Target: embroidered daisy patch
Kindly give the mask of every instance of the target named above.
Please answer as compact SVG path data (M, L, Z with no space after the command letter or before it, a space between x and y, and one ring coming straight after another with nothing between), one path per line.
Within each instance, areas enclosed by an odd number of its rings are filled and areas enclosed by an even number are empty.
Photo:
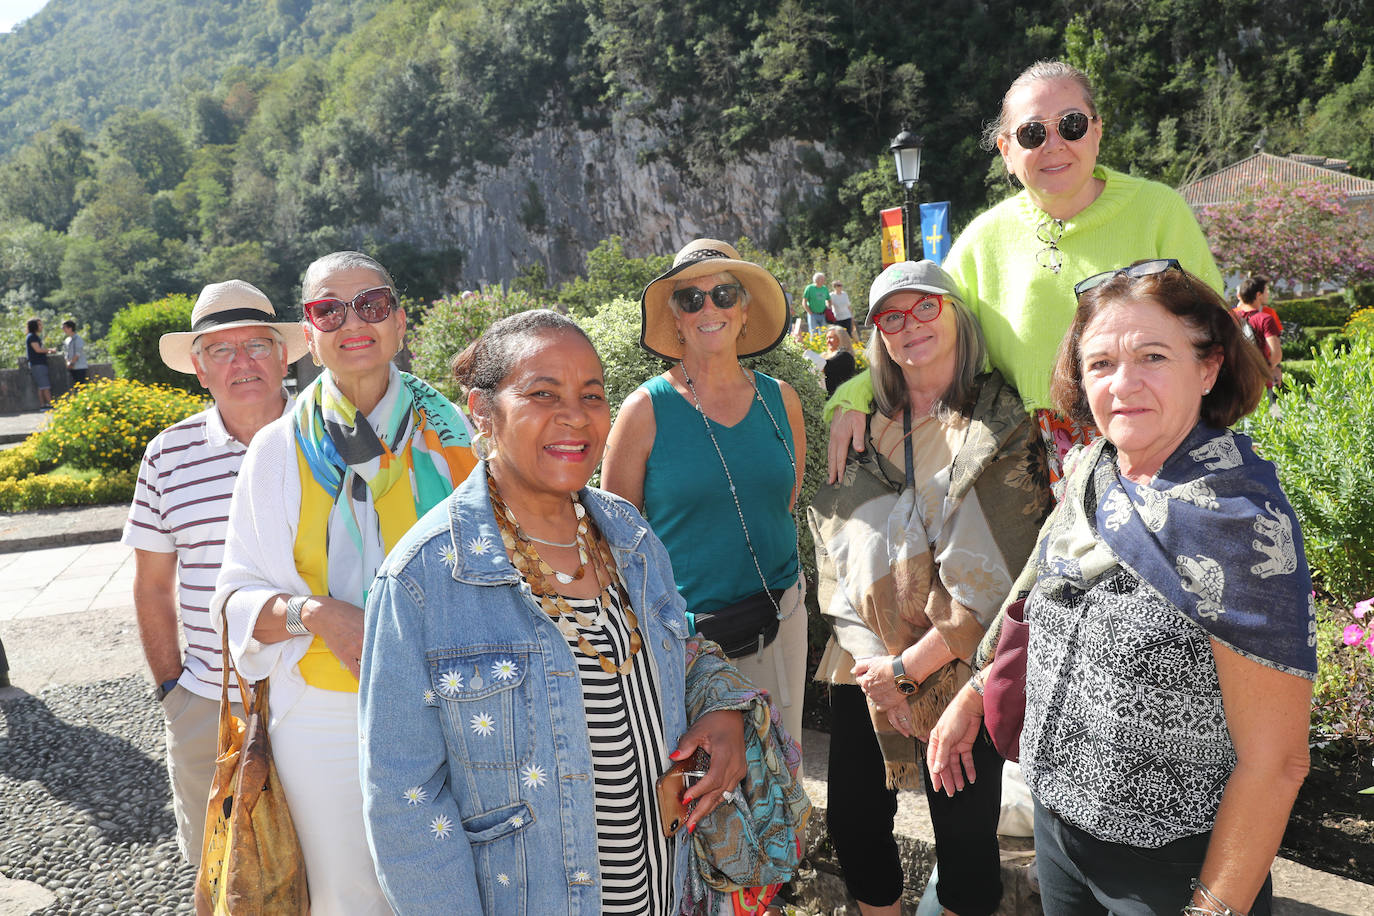
M476 556L483 556L491 552L492 546L490 539L486 536L480 536L469 539L466 544L466 549L472 554Z
M452 819L447 816L441 814L431 820L429 827L436 840L446 839L452 834L453 826Z
M483 737L490 737L494 732L496 723L494 717L486 711L472 715L470 719L470 728L476 734Z
M452 696L463 687L463 678L461 673L455 669L442 674L440 678L440 689L447 695Z
M585 869L577 869L573 875L573 883L582 884L591 884L591 879L589 871Z
M518 673L518 669L514 661L510 659L502 659L493 663L491 667L491 674L496 680L506 681L514 679Z
M547 776L545 770L537 764L529 764L521 769L522 782L525 787L531 789L541 788L547 781Z
M403 797L409 806L417 806L424 803L427 799L427 791L422 787L417 786L408 789L403 792Z
M496 877L497 882L503 886L510 886L511 882L509 876L505 873L498 873Z
M422 695L423 700L428 706L437 702L437 693L432 689L425 689Z
M508 824L512 827L518 828L524 825L524 816L517 814L508 819Z
M457 559L457 554L452 544L449 543L444 545L440 549L440 558L442 562L452 570L456 567Z

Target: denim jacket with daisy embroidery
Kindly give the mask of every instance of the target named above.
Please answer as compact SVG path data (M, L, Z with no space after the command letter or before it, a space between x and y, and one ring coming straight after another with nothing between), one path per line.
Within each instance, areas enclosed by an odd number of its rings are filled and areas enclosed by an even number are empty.
M599 913L601 909L592 762L577 664L564 637L538 604L507 558L491 507L483 462L448 499L425 515L388 555L369 593L360 687L361 772L368 837L383 889L398 914L514 916ZM689 633L666 550L631 503L603 491L587 487L579 496L611 547L640 624L644 647L635 664L655 664L660 688L665 741L672 749L686 729L684 645ZM680 894L688 856L679 844L674 885Z

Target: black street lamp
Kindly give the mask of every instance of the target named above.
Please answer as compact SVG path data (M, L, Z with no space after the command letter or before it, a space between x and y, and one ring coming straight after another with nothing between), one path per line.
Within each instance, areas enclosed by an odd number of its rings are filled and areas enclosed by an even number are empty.
M894 155L898 179L905 189L905 198L902 211L904 256L906 260L916 260L913 255L912 234L913 225L919 226L919 220L913 220L913 189L919 178L923 142L922 138L914 134L904 125L902 131L891 141L890 149Z

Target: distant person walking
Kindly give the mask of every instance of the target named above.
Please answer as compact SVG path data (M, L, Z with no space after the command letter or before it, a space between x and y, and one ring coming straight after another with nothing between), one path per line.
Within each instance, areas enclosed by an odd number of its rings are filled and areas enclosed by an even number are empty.
M74 319L69 319L63 322L62 327L65 337L62 344L64 359L72 380L72 386L85 384L88 379L88 364L85 352L85 341L77 332L77 325Z
M1232 308L1232 314L1240 324L1243 336L1259 348L1269 367L1269 379L1267 384L1271 401L1274 396L1273 388L1282 382L1280 336L1283 330L1275 312L1268 306L1270 295L1267 276L1249 276L1239 287L1237 305Z
M832 289L829 302L834 319L833 323L843 328L852 337L854 333L853 316L850 299L841 282L836 281Z
M30 372L36 386L40 412L51 410L51 385L49 373L48 356L56 352L53 348L45 347L41 339L42 327L42 319L32 318L27 321L27 335L25 339L25 353L28 361Z
M826 284L826 278L824 274L818 272L813 275L812 282L803 291L808 331L814 331L825 326L826 322L825 312L832 294Z
M306 353L304 334L298 322L278 322L268 297L246 282L233 280L204 287L191 313L194 331L163 334L159 347L162 361L175 371L194 375L214 398L211 407L163 430L147 446L121 542L135 549L134 605L143 647L165 718L168 765L181 853L190 864L199 864L207 804L217 756L217 727L222 686L221 643L210 620L209 601L221 565L230 497L249 443L264 425L288 412L292 403L282 386L288 364Z

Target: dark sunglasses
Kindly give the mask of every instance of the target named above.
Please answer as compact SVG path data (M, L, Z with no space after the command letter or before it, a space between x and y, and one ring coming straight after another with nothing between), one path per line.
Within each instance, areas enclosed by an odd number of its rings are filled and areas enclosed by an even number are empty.
M708 292L694 287L686 287L674 291L671 298L681 312L690 314L698 312L703 308L708 294L717 309L731 309L738 301L743 287L737 284L719 284Z
M1120 269L1107 271L1093 275L1075 284L1074 291L1076 299L1080 299L1083 294L1117 277L1123 275L1133 279L1137 279L1162 273L1170 269L1183 270L1179 261L1172 258L1164 258L1145 261Z
M363 291L348 301L337 298L324 298L304 303L303 309L306 317L314 327L323 332L331 332L337 330L345 323L347 310L350 306L362 321L375 324L385 320L397 305L395 294L389 287L380 287Z
M1086 134L1091 122L1097 120L1097 116L1090 116L1084 112L1075 111L1064 115L1057 120L1057 133L1064 141L1073 142L1082 139ZM1034 149L1042 145L1047 137L1046 124L1056 123L1054 119L1043 119L1024 122L1016 128L1014 135L1019 145L1025 149Z
M893 335L902 331L910 318L920 323L928 323L938 318L942 312L943 304L943 297L939 295L931 295L920 298L907 309L891 309L882 311L875 316L874 322L880 330L889 335Z

